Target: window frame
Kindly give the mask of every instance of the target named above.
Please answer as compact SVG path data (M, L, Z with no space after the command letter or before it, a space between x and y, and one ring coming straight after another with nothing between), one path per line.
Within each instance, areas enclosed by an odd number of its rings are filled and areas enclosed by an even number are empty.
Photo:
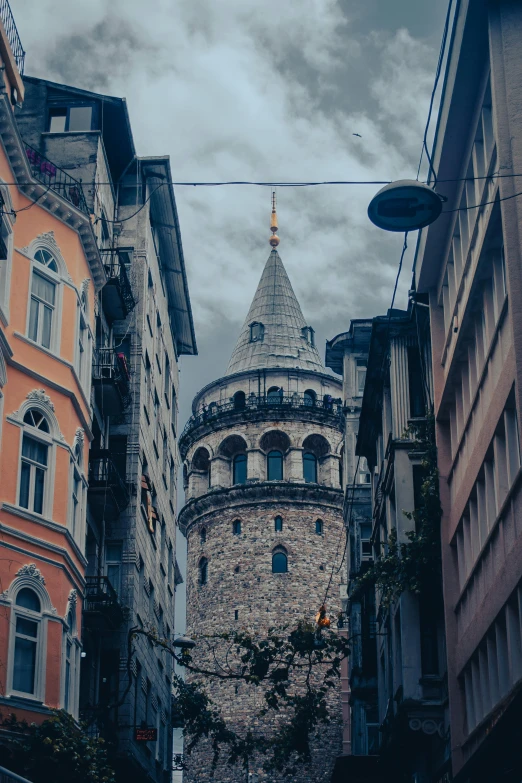
M37 702L43 702L45 695L45 661L47 633L47 618L44 613L48 602L42 595L36 584L26 579L21 579L13 592L11 608L11 617L8 650L7 696L17 696ZM19 617L37 623L36 647L34 673L34 693L16 690L14 686L15 657L16 643L16 622ZM18 594L25 588L32 590L40 601L40 611L36 612L16 605Z
M247 483L248 475L248 459L247 454L243 453L235 454L232 460L232 485L243 485ZM237 481L237 467L238 463L240 465L244 465L244 481Z
M56 453L56 448L53 438L53 424L48 414L35 404L28 404L21 414L22 419L20 436L18 462L16 496L16 503L18 507L38 516L46 518L52 518L53 504L54 473ZM31 507L27 508L21 505L22 468L23 456L23 442L26 435L33 440L41 443L47 447L47 464L45 468L45 475L42 508L42 512L37 512ZM49 428L49 432L42 431L23 421L24 417L31 410L37 410L46 420ZM31 484L34 491L34 471L31 471ZM31 497L31 490L29 490L29 500Z
M241 520L237 519L233 521L232 526L232 534L236 536L237 536L241 535L242 531L242 527Z
M367 359L356 359L355 375L356 387L354 396L361 397L364 395L364 391L366 379L367 371ZM361 381L361 376L362 378L362 384Z
M279 449L271 449L267 454L266 458L267 462L267 481L280 481L284 480L284 456L283 452ZM275 478L271 478L271 473L270 468L271 460L275 458L270 456L275 454L281 455L279 459L281 466L280 474L281 472L281 477Z
M322 536L324 533L324 523L322 519L318 518L315 522L315 534L318 535Z
M46 129L48 134L71 133L90 133L95 127L97 118L96 103L91 101L80 101L71 103L61 102L53 103L48 107ZM70 124L70 110L76 108L86 108L91 107L91 126L89 129L75 130L69 130ZM63 130L55 131L51 130L51 112L65 109L65 121Z
M69 603L69 609L64 620L62 636L62 660L61 683L61 707L75 718L78 718L79 708L80 666L81 645L77 635L76 620L76 608L74 604ZM67 658L67 645L70 645L70 659ZM67 672L67 664L69 660L69 672ZM69 682L67 683L67 673Z
M26 338L32 345L56 355L60 355L63 290L63 266L61 260L56 253L44 244L36 243L31 249L31 263L29 281L27 307L25 333ZM31 315L31 304L33 297L33 278L35 274L54 285L55 295L52 310L50 341L49 347L45 346L39 339L34 340L30 337ZM50 269L35 258L36 253L40 250L50 254L57 265L57 271ZM40 303L39 312L48 304L36 297L34 299ZM40 328L38 324L37 329L37 339Z
M93 335L89 320L89 312L87 294L84 290L78 299L77 310L76 340L74 364L77 377L86 398L90 399L90 393L92 374Z
M307 450L303 451L303 455L302 459L303 465L303 479L305 483L317 484L318 482L319 469L318 458L311 450ZM314 479L307 478L306 474L305 465L313 463L314 469Z
M282 532L283 530L283 519L281 515L276 515L274 519L274 532Z
M199 559L198 568L198 586L202 587L208 584L208 559L204 557Z
M249 326L249 343L263 342L265 329L264 324L260 322L254 321Z
M288 554L287 550L283 547L278 547L272 551L272 563L271 561L272 574L284 574L289 572L289 562ZM285 563L286 567L285 570L280 570L274 571L274 561L277 556L281 556L285 558Z

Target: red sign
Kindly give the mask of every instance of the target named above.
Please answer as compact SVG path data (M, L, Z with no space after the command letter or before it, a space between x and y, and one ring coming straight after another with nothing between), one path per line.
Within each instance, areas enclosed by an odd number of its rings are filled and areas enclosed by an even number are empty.
M157 741L157 728L135 728L134 736L135 742L144 742Z

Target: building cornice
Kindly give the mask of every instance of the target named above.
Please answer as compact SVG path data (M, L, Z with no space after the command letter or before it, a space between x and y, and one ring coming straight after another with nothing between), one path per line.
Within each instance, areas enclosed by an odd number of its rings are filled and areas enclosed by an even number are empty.
M85 214L51 188L47 188L41 183L33 178L23 141L20 137L9 99L5 91L0 89L0 138L15 180L21 183L18 187L21 193L78 233L83 250L91 271L94 286L96 291L100 290L106 282L106 277L93 228L91 222L90 216Z
M202 496L190 500L181 511L178 517L178 523L184 535L192 524L207 515L225 509L236 509L254 504L259 505L289 503L293 505L313 505L331 509L341 512L343 505L343 490L316 484L295 483L282 481L280 482L258 482L225 488L216 488Z

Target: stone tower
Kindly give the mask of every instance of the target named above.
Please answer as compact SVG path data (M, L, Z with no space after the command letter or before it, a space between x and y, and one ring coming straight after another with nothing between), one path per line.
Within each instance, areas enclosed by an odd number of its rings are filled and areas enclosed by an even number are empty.
M202 389L193 400L193 413L180 439L186 499L178 521L188 541L187 584L187 633L197 636L239 629L257 631L313 617L323 599L339 543L342 552L343 524L342 462L343 420L340 382L326 373L314 341L314 330L306 323L277 249L275 205L272 214L271 252L225 375ZM255 716L262 704L262 693L251 694L251 686L222 681L208 685L213 699L219 706L225 718L237 727L255 726ZM313 761L291 780L307 783L330 780L334 759L341 749L341 726L335 723L321 731L320 747ZM189 765L185 779L192 783L210 781L211 749L203 744L187 760ZM220 764L213 779L217 783L243 783L247 778L240 766L232 768ZM339 608L339 575L334 576L327 603L329 613L334 619ZM256 770L260 781L266 781L260 762ZM334 705L334 714L341 715L340 703Z

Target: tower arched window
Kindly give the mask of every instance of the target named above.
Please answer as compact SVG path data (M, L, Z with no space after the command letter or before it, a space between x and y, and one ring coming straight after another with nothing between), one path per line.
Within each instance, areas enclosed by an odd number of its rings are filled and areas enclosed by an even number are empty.
M277 549L273 552L272 559L272 573L288 573L288 558L287 553L285 549L281 547Z
M206 558L202 558L199 563L199 584L203 586L207 584L208 580L208 562Z
M200 532L200 541L201 545L204 545L206 543L207 537L207 533L206 528L202 528Z
M264 325L259 322L253 322L250 326L250 342L263 341L264 337Z
M282 532L283 528L283 521L282 517L278 515L278 516L275 517L274 522L274 526L275 532Z
M310 389L306 389L303 396L304 402L305 406L315 406L317 397L315 392Z
M233 484L245 484L247 480L247 454L237 454L233 459Z
M321 519L317 519L315 523L315 532L318 536L323 534L323 522Z
M267 394L267 400L270 405L282 403L284 394L282 387L273 386L268 389Z
M315 455L311 452L303 452L303 475L305 483L317 483L317 459Z
M36 592L28 587L22 587L17 593L13 607L14 621L12 626L14 630L14 642L12 650L13 657L11 679L11 688L13 692L37 697L40 693L42 688L42 682L43 628L40 599Z
M48 349L56 351L59 336L58 311L58 299L60 282L58 265L57 261L49 251L40 247L34 254L34 261L32 269L28 324L27 330L29 339Z
M281 451L277 450L271 450L267 456L267 475L268 481L272 481L283 480L283 455Z
M48 420L38 408L31 408L26 411L23 419L24 427L22 438L22 443L19 488L19 505L38 514L44 514L46 510L48 492L50 457L52 442L50 435L50 428Z
M236 519L233 523L232 527L232 531L234 535L240 535L241 533L241 521Z
M246 402L246 396L244 391L239 390L234 394L233 399L234 409L239 410L245 408Z

